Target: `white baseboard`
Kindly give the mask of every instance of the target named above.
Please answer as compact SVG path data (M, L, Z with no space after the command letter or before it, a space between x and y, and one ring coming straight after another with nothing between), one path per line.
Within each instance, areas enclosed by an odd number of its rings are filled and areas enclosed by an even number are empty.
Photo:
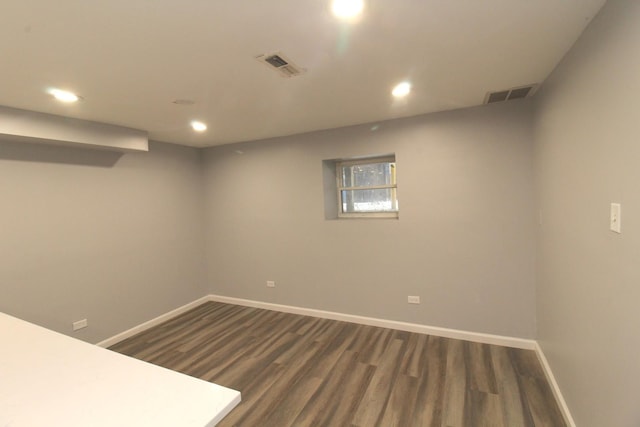
M109 338L96 344L101 347L109 347L134 335L179 315L208 301L213 301L289 313L373 326L400 330L443 337L504 346L538 351L536 341L528 339L473 332L384 319L299 307L217 295L208 295L194 301Z
M205 296L168 312L148 321L102 341L96 344L97 346L105 348L109 347L130 337L146 330L163 322L171 319L204 303L210 301L209 296Z
M276 304L258 301L215 295L208 295L209 300L226 303L289 313L367 325L438 336L443 337L504 346L530 350L534 350L537 343L533 340L452 329L405 322L374 318L328 311L292 306Z
M564 398L546 357L543 352L537 340L535 343L535 351L541 364L554 395L566 422L569 427L577 427L574 421Z

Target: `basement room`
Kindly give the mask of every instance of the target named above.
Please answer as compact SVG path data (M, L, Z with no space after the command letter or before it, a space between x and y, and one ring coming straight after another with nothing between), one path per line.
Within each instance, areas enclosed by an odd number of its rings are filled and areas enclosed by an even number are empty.
M428 0L88 1L4 0L0 9L0 386L0 426L13 427L395 426L480 427L637 427L640 423L639 309L640 199L640 97L640 0L443 1Z

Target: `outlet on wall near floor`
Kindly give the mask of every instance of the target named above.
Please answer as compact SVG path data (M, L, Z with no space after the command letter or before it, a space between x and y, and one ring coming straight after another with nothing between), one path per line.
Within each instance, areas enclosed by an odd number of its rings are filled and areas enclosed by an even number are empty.
M73 329L74 331L85 328L88 326L88 322L87 319L83 319L72 323L74 324L73 325Z
M408 296L408 303L411 304L420 304L420 296Z
M271 288L275 287L275 281L267 281L266 284L267 287L271 287Z

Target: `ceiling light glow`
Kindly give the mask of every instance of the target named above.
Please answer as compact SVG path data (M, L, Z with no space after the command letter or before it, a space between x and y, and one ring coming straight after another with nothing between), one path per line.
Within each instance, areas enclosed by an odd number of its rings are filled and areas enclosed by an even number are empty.
M192 129L198 132L204 132L206 129L207 131L207 126L205 123L198 121L192 121L191 124Z
M67 103L71 103L76 102L81 98L77 95L71 92L58 89L50 89L48 92L56 99L61 102Z
M364 7L364 0L333 0L331 8L333 13L336 17L346 19L353 18L361 13Z
M403 97L408 95L410 93L411 89L411 84L408 82L402 82L395 86L392 91L392 95L397 98Z

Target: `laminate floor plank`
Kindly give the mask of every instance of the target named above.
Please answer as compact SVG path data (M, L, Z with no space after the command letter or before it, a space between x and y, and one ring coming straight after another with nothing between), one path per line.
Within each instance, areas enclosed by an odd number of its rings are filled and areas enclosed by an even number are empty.
M416 395L418 384L418 378L401 374L396 377L388 400L383 412L383 415L379 425L391 427L402 427L411 425L410 421L412 417L412 409L410 405L407 405L407 400Z
M466 425L473 427L511 427L504 423L502 404L499 395L471 389L467 391L467 399L469 406L469 415L465 422Z
M112 346L112 350L241 391L242 401L218 426L279 427L294 426L403 427L567 427L535 352L337 321L214 302L207 302L187 312Z
M443 338L428 335L428 339L422 352L426 364L423 369L424 374L419 377L419 385L415 400L411 401L409 396L408 398L413 411L410 426L436 427L440 427L442 423L444 395L444 390L446 374L448 345L450 340Z
M401 372L402 374L418 378L422 375L426 361L426 352L425 350L429 336L422 334L410 334L407 340L407 345L404 357L402 363Z
M354 411L360 403L370 383L376 368L359 362L357 353L346 350L341 356L332 370L328 374L317 391L306 403L301 413L294 421L293 425L300 426L350 426ZM335 396L340 396L339 400Z
M302 411L305 405L319 388L323 380L316 377L303 376L294 384L275 408L263 421L264 425L279 426L285 427L294 425L299 427L299 424L295 424L295 420Z
M528 408L531 414L533 421L533 425L549 427L553 427L556 420L562 417L558 407L553 405L554 401L552 393L548 388L548 385L544 379L525 375L520 377L520 384L524 391L524 396Z
M298 358L285 369L280 377L276 379L269 389L270 398L258 405L255 405L252 411L245 413L243 417L239 420L239 425L253 426L266 425L265 420L272 415L290 395L294 394L293 390L298 382L301 381L307 371L311 369L321 356L322 344L315 342L302 350ZM219 425L224 426L229 424L223 420ZM270 424L275 426L280 424ZM291 410L296 408L287 408Z
M469 386L470 389L488 393L498 394L495 375L490 350L490 346L485 344L469 342L464 342L465 356L465 363L467 367Z
M388 348L390 341L393 339L394 331L389 329L379 328L374 328L374 333L360 352L360 361L364 363L376 366L379 364L381 359Z
M282 353L276 358L274 362L280 364L287 365L292 362L294 358L296 358L300 351L301 351L308 346L313 342L317 341L316 335L312 332L323 325L319 323L312 329L311 328L309 333L304 335L300 335L294 332L289 332L295 337L295 341L292 346Z
M199 351L202 347L202 339L214 344L230 340L228 336L235 335L224 326L230 323L233 324L242 324L250 320L249 314L229 312L224 316L219 317L215 316L204 316L202 325L191 325L194 327L190 330L189 338L181 340L182 344L177 350L186 353L195 351Z
M234 410L221 421L218 425L219 427L230 426L249 426L252 425L241 421L245 415L254 411L257 406L261 406L265 402L269 402L271 395L271 388L276 381L281 377L286 369L282 365L272 364L263 370L251 381L246 383L245 387L240 390L246 390L242 395L242 410L238 411ZM233 382L223 382L216 378L216 383L221 384L229 384L228 387L232 387ZM258 426L262 424L255 424Z
M294 344L296 335L290 333L281 337L278 341L274 342L273 348L261 355L257 355L249 356L253 363L244 365L240 372L230 372L237 380L229 387L239 390L244 389L248 384L252 382L254 377L258 375L264 369L270 365L275 363L275 361L286 348L288 348ZM214 378L213 381L221 385L225 385L224 379L228 371L223 371L220 375L221 379ZM297 358L302 358L310 348L318 348L309 346L302 349ZM286 366L285 372L290 372L292 364Z
M201 351L191 359L187 354L183 359L182 364L184 373L201 378L205 376L211 376L214 368L216 373L230 368L236 361L245 356L246 349L252 347L256 338L248 336L235 336L231 339L223 342L216 342L210 343ZM181 370L180 365L174 369Z
M465 422L467 379L467 366L465 365L464 348L464 341L451 339L448 346L443 408L443 426L450 427L463 427Z
M403 341L394 339L390 344L381 358L374 375L356 412L353 420L353 424L363 427L378 425L383 416L386 407L399 370L402 356Z
M325 347L322 358L318 361L317 365L312 368L308 375L320 378L326 378L337 363L340 357L346 350L353 340L353 336L351 332L353 330L353 326L346 323L339 322L340 329L336 330L336 334L334 339L325 343Z

